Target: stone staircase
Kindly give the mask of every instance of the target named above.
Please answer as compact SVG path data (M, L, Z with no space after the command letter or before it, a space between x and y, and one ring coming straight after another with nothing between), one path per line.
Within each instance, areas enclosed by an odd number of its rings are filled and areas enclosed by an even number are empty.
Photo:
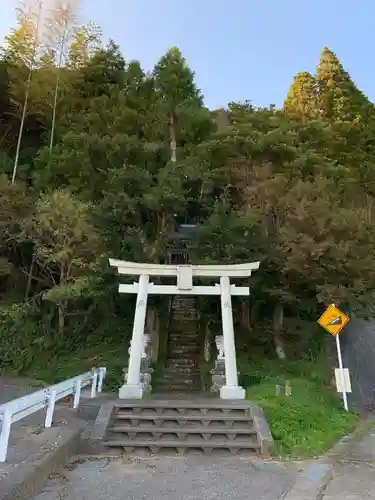
M167 354L167 362L163 372L159 378L152 383L156 388L157 392L199 392L201 389L201 380L199 368L200 342L198 329L197 298L188 296L174 296L172 299L170 325L169 323Z
M166 400L134 400L130 401L120 400L114 404L111 410L103 441L103 445L108 449L119 449L127 453L135 453L150 452L154 454L161 452L172 451L181 454L192 452L227 454L245 454L256 455L267 452L272 440L263 414L259 408L246 401L225 401L217 399L187 398L183 400L173 398Z

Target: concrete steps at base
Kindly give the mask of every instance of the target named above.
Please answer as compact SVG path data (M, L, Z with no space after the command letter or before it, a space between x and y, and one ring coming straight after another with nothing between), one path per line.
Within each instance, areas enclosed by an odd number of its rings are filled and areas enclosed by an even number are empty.
M187 453L191 451L200 451L204 453L221 452L235 453L258 454L262 451L262 443L259 437L250 405L246 402L234 401L225 401L214 399L191 398L193 399L159 400L125 402L121 401L115 404L112 415L103 444L110 448L121 448L128 453L134 453L141 450L153 453L164 452L171 450L181 453Z

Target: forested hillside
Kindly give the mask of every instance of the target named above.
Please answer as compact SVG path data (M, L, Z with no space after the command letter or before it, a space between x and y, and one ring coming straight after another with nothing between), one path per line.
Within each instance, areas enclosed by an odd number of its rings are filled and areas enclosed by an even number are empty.
M375 112L374 105L359 91L332 51L324 47L315 75L304 73L296 74L282 109L258 109L249 102L228 104L224 109L208 110L190 68L177 47L172 48L156 62L153 72L144 72L140 61L129 61L113 40L104 45L97 25L77 26L70 11L61 7L49 12L38 32L38 14L20 11L17 25L2 44L0 72L0 368L24 369L43 353L54 353L57 349L74 350L93 336L109 342L122 337L133 317L128 298L117 296L118 279L108 267L108 257L138 261L165 262L167 236L174 224L190 213L199 227L191 242L194 263L234 263L261 260L260 270L251 277L250 329L272 322L275 335L269 342L282 348L289 335L282 318L315 320L322 307L332 302L362 314L372 314L375 304Z

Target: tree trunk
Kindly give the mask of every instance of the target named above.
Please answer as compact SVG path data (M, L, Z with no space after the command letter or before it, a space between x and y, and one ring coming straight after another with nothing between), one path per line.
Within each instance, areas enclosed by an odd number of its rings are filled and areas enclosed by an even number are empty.
M14 164L12 178L12 184L14 184L16 178L18 166L21 143L26 115L29 95L31 82L32 70L30 69L28 77L27 84L26 93L23 108L21 119L20 127L18 136L15 159Z
M51 129L49 150L49 154L52 154L54 139L56 123L56 116L58 97L59 92L60 88L60 72L62 67L64 55L65 46L68 33L68 26L66 25L63 35L61 44L58 64L57 69L56 81L55 88L53 106L53 112Z
M64 301L61 301L58 306L58 324L59 338L61 339L63 337L65 325L65 305Z
M285 360L286 356L284 343L282 337L283 324L284 318L284 311L282 303L278 302L275 307L273 315L273 326L275 347L277 356L280 360Z
M34 269L35 265L36 257L35 249L32 256L32 259L29 270L28 275L26 288L25 295L25 302L28 300L30 293L33 276Z
M66 301L61 299L58 303L58 326L59 336L60 340L63 337L65 324L65 309ZM60 272L60 279L59 283L61 284L64 282L66 278L65 273L65 262L61 263Z
M55 131L56 115L57 102L58 98L59 86L59 72L57 76L56 83L54 97L52 119L51 131L50 138L49 153L51 156L53 149L54 135ZM59 71L59 68L56 70Z
M173 111L170 115L169 125L170 133L170 140L171 160L174 164L175 163L177 159L176 154L176 148L177 150L176 141L175 121Z

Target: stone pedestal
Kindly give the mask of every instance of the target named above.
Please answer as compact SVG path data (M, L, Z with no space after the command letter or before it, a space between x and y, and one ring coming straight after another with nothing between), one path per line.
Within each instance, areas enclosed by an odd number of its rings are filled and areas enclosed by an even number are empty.
M215 360L215 367L209 371L211 372L212 378L211 392L215 392L213 393L219 392L221 388L225 385L226 380L225 373L225 362L223 358Z
M150 393L152 390L151 382L153 370L150 365L150 354L149 344L146 344L145 355L141 360L140 375L140 381L143 388L143 393Z

